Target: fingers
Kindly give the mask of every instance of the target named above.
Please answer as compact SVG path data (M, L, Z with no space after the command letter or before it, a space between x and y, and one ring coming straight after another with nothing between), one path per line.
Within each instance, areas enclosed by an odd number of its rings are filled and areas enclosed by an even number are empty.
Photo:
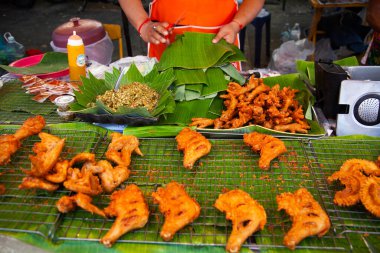
M167 35L168 36L169 35L169 31L164 27L169 27L169 24L166 22L158 23L160 22L151 22L150 24L145 27L144 34L142 37L144 41L149 42L154 44L167 43L168 43Z
M229 24L222 27L221 28L212 41L213 43L217 43L222 39L231 44L234 43L235 39L236 39L237 33L232 25Z

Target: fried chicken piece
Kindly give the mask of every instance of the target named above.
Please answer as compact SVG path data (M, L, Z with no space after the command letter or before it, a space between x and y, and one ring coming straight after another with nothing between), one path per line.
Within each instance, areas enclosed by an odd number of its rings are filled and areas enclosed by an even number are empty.
M78 163L95 162L95 154L87 152L83 152L76 155L70 160L69 167L73 167L74 165Z
M352 172L346 173L335 173L326 179L330 184L334 181L339 180L345 187L344 189L335 193L334 199L334 203L340 206L352 206L360 202L360 191L362 184L366 181L366 176L361 173L361 172L357 170L353 170Z
M57 162L61 152L64 146L65 140L53 135L47 133L41 132L39 135L41 142L34 144L33 150L36 155L30 155L29 157L31 161L31 170L25 172L32 176L39 177L43 177L48 174L50 170L54 167Z
M237 110L236 109L238 104L238 100L234 95L230 94L225 94L220 96L221 98L228 99L227 102L228 100L227 106L225 102L227 109L228 110L222 111L220 118L220 120L221 120L225 122L229 121L237 114Z
M127 180L130 174L130 170L126 166L120 165L113 167L108 161L104 160L100 160L97 164L99 166L103 168L103 172L100 173L99 176L101 180L101 184L106 193L110 193L117 187L126 180Z
M123 135L120 133L116 133L116 132L111 134L112 138L111 143L110 143L106 152L106 156L108 160L112 161L119 165L122 165L127 167L130 165L131 161L131 156L133 152L141 156L143 156L143 154L139 148L139 140L135 136L129 135Z
M64 196L59 199L56 204L56 206L59 212L63 213L67 213L74 210L77 206L78 206L87 211L93 214L95 214L94 213L106 218L104 211L100 209L91 203L93 199L89 196L85 194L81 193L77 193L76 195L70 196Z
M267 170L269 167L272 160L287 151L285 144L281 140L270 135L262 134L255 132L243 135L244 143L251 147L252 150L256 152L260 152L259 167L262 169Z
M226 212L226 219L231 220L233 227L232 231L227 243L226 248L227 252L238 252L245 241L248 237L257 231L263 229L265 225L267 220L267 216L264 208L255 200L247 193L241 190L237 189L235 190L231 190L226 193L220 194L218 198L215 203L215 207L222 212Z
M58 161L51 172L51 174L47 174L45 177L45 179L51 182L56 183L61 183L65 181L67 177L67 173L69 166L69 161L65 160L61 161Z
M88 167L95 165L91 162L88 162L83 165L82 170L75 168L69 168L67 180L63 183L66 188L72 191L77 192L83 193L92 196L99 195L103 191L99 181L99 178L95 175L93 170Z
M200 205L196 201L188 195L183 186L174 181L168 184L167 184L165 188L159 187L157 191L152 193L152 196L155 203L159 204L159 208L160 212L164 214L165 220L161 230L160 235L163 240L168 241L172 240L176 232L178 231L199 217L200 211Z
M59 187L59 185L58 184L54 184L45 180L41 178L33 177L24 177L22 183L17 187L20 189L41 189L49 191L56 191Z
M334 174L330 177L335 177L339 175L340 174L344 174L353 172L355 170L359 171L365 175L368 176L372 175L376 176L380 176L380 168L375 164L377 163L368 160L362 159L348 159L341 166L339 171L332 173Z
M290 217L292 221L292 227L286 234L283 242L285 246L292 250L294 250L297 244L302 240L307 237L315 235L321 237L327 233L331 225L328 215L326 213L306 188L301 188L292 193L288 192L278 195L276 199L278 206L278 211L283 209Z
M213 119L205 118L192 118L192 123L189 124L189 126L194 126L198 128L205 128L211 126L215 125L214 124L214 120Z
M370 176L364 181L360 189L360 199L365 208L375 216L379 218L380 218L380 177Z
M115 191L111 196L111 201L109 206L104 209L107 216L112 217L116 216L116 219L109 231L107 233L100 241L102 243L107 247L111 247L114 242L120 237L126 233L132 230L141 228L145 226L148 221L149 215L149 211L148 206L145 200L142 192L135 184L131 184L123 190Z
M211 148L211 143L201 134L188 128L183 128L180 132L176 137L177 144L177 149L184 152L184 158L183 163L184 167L188 169L192 169L196 161L200 158L206 155L210 152Z
M0 184L0 195L1 195L5 194L6 190L6 189L4 184Z
M278 125L274 126L274 130L285 132L296 133L302 133L307 134L308 132L307 128L308 129L310 129L310 126L306 126L298 123L293 123L289 124L283 125Z
M21 146L21 141L30 136L38 133L42 130L45 125L45 121L43 117L39 115L28 118L18 130L14 134L0 135L0 166L6 164L10 162L10 158Z

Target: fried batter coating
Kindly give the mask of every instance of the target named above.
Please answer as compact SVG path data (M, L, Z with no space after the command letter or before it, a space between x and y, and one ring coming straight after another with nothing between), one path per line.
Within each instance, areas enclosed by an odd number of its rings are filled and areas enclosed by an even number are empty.
M149 211L148 206L144 198L142 191L135 185L131 184L123 190L115 191L111 196L111 201L108 207L107 206L104 210L107 216L112 217L116 216L116 219L109 231L107 233L100 241L102 243L107 247L111 247L114 242L120 237L126 233L132 230L141 228L145 226L148 221L149 215Z
M247 193L241 190L238 189L222 194L221 193L215 203L215 207L222 212L226 212L226 219L231 220L233 227L232 231L227 243L226 248L227 252L238 252L243 244L247 238L257 231L263 229L265 225L267 220L267 216L264 208L255 200Z
M191 126L196 126L198 128L205 128L211 126L215 125L214 124L214 120L213 119L203 118L192 118L192 123L188 125Z
M296 123L292 123L290 124L278 125L274 126L274 130L285 132L296 133L302 133L307 134L308 132L307 128L308 129L310 129L310 126L308 126L304 127L303 125Z
M275 158L287 151L285 144L279 139L270 135L262 134L255 132L243 135L244 143L251 147L252 150L256 152L260 152L259 166L261 169L268 170L270 166L270 162Z
M91 162L88 162L83 165L82 170L75 168L69 168L67 180L63 183L66 188L72 191L77 192L83 193L92 196L99 195L103 191L98 178L94 173L90 166L95 166L97 165Z
M59 185L58 184L54 184L45 180L41 178L33 177L24 177L22 183L17 187L20 189L41 189L49 191L56 191L59 187Z
M55 165L53 169L51 174L47 174L45 177L45 179L51 182L56 183L61 183L65 181L67 177L67 173L69 166L69 161L65 160L61 161L58 161Z
M165 188L159 187L157 191L152 193L154 203L158 203L159 205L160 212L164 214L165 220L161 230L160 235L163 240L168 241L172 240L176 232L178 231L199 217L200 211L201 209L199 205L196 200L190 197L185 190L183 186L174 181L168 184L167 184Z
M69 167L73 167L74 165L78 163L95 162L95 154L87 152L83 152L76 155L70 160Z
M51 169L53 168L57 161L64 146L65 140L53 135L47 133L41 132L39 135L41 142L34 144L33 150L36 155L30 155L29 157L31 161L31 170L25 172L32 176L39 177L43 177L48 174Z
M93 199L89 196L85 194L81 193L78 193L72 196L64 196L59 199L56 204L56 206L59 212L63 213L67 213L74 210L77 206L78 206L87 211L93 214L95 214L94 213L106 218L104 211L100 209L91 203Z
M131 156L133 152L141 156L143 156L143 154L139 148L139 141L135 136L129 135L123 135L120 133L116 133L116 132L111 134L112 138L111 143L110 143L106 152L106 156L108 160L112 161L119 165L122 165L127 167L130 165L131 161Z
M375 216L379 218L380 218L380 177L370 176L363 183L360 189L360 199L365 208Z
M130 170L126 166L120 165L113 167L108 161L104 160L100 160L97 164L99 166L103 168L103 172L99 173L99 176L101 180L101 184L103 188L106 193L110 193L117 187L126 180L127 180L130 174Z
M209 153L211 149L211 145L210 141L206 139L203 135L189 128L185 128L180 131L180 133L176 136L176 140L178 144L176 148L180 151L183 151L184 155L183 166L188 169L192 169L196 161Z
M376 176L380 176L380 168L375 164L377 163L368 160L362 159L349 159L344 162L339 171L334 173L332 176L336 174L347 173L349 173L355 170L359 171L365 175L369 176L372 175Z
M278 211L283 209L290 217L292 221L292 227L286 234L283 242L285 246L292 250L294 250L297 244L302 240L307 237L315 235L321 237L327 233L331 225L328 215L326 213L306 188L300 188L293 193L287 192L281 194L276 197L276 199L278 206Z
M20 148L22 140L32 135L39 133L43 129L45 125L45 121L43 117L39 115L28 118L18 130L14 134L0 135L0 166L6 164L10 162L10 157Z
M6 190L6 189L4 184L0 184L0 195L1 195L5 194ZM4 174L5 174L5 172L1 172L0 175L0 176Z

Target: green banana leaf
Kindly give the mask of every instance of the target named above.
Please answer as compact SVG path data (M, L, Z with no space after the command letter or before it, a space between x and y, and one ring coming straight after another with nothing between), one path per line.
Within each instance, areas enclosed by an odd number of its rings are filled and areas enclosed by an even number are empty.
M210 67L222 65L228 62L239 61L245 61L244 55L237 47L222 40L217 43L212 43L212 39L216 35L212 34L190 32L186 32L182 35L179 35L173 43L169 45L163 53L158 64L159 71L165 70L171 68L198 69L205 69Z
M46 52L40 62L38 64L28 67L13 67L5 65L0 65L0 67L9 72L14 74L29 75L42 74L47 73L56 72L67 69L68 67L68 60L67 53L53 52Z
M70 105L71 111L84 114L88 113L93 114L95 112L99 114L124 115L133 116L152 117L156 117L173 112L175 107L174 99L171 93L168 89L170 85L174 82L175 78L172 68L159 73L156 66L145 76L142 75L134 63L122 78L120 87L134 82L138 82L146 84L155 90L161 95L157 106L153 112L149 112L144 108L133 108L121 107L115 112L96 99L97 96L103 94L108 90L113 89L121 72L115 68L114 68L112 73L105 73L105 79L98 79L90 73L88 78L82 76L82 84L79 91L75 92L76 98L77 98L76 102ZM93 107L89 107L90 103L95 105Z
M314 62L301 60L297 60L296 65L297 72L301 74L301 79L304 80L308 81L312 86L315 86L315 71ZM334 63L341 66L358 66L359 64L358 59L354 56L346 58L340 60L334 61L332 62Z

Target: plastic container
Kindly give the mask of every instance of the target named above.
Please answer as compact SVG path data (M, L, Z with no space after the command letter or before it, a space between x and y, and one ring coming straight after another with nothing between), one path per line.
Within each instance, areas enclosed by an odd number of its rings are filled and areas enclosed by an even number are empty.
M69 69L70 81L72 81L76 82L81 81L80 77L82 76L86 76L86 62L85 49L83 41L81 37L77 35L75 31L73 31L73 35L69 37L67 44L68 60Z
M2 46L1 52L0 53L2 56L2 61L4 64L8 64L16 60L23 58L25 55L25 50L24 46L15 40L15 39L10 32L6 32L4 35L5 42Z

